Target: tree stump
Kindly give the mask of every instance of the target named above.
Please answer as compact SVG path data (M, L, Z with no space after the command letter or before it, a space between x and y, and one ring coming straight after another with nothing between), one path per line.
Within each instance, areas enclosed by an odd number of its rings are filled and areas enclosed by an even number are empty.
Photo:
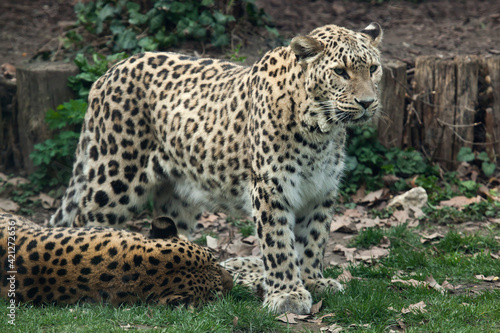
M15 119L15 101L14 97L16 92L16 85L15 81L0 79L0 168L4 168L6 169L13 168L20 169L22 165L20 158L19 150L16 144L17 130Z
M378 130L378 137L381 143L388 148L395 147L402 147L405 113L405 98L407 86L407 77L406 64L399 61L389 61L384 63L383 72L383 77L381 83L381 92L382 112L380 116L376 121L376 125Z
M486 139L488 155L493 159L497 159L500 153L500 57L494 57L483 59L483 65L485 68L487 73L488 79L486 83L488 84L487 93L492 101L491 106L486 109L485 123L486 133Z
M415 71L415 88L419 97L417 105L417 110L423 126L421 136L421 149L425 151L429 157L449 169L455 168L457 161L457 156L461 147L466 146L472 147L474 140L474 118L478 95L477 87L479 72L479 59L472 56L458 56L453 59L441 59L434 56L417 57Z
M67 87L67 80L69 76L73 76L78 73L78 69L75 65L66 63L44 63L35 63L23 64L16 69L17 82L18 110L17 118L19 137L19 142L22 158L23 166L27 173L32 173L35 168L29 156L34 150L33 146L38 143L50 138L51 133L45 122L45 118L46 112L50 109L54 109L60 104L73 98L75 94Z

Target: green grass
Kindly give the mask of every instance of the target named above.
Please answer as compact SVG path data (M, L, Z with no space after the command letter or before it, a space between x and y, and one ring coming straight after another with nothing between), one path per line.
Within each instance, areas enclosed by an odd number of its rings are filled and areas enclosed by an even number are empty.
M282 326L273 318L276 317L261 306L261 302L250 295L242 287L236 287L231 293L219 300L200 308L170 307L155 305L145 305L125 306L117 308L106 305L84 304L77 306L53 306L35 307L28 305L22 305L16 309L15 327L6 324L7 318L7 302L0 299L0 314L2 321L0 332L120 332L129 325L131 330L144 329L155 329L162 332L278 332L285 331ZM237 325L233 326L233 319L238 316Z
M474 275L478 274L499 276L500 270L500 260L492 258L490 254L500 252L500 244L494 237L500 235L500 229L484 230L479 234L463 234L454 230L447 233L444 238L432 244L421 244L417 230L402 225L388 229L367 229L356 236L351 245L366 248L377 244L384 235L391 240L390 256L370 263L352 265L347 268L353 276L363 279L348 281L345 293L316 295L315 302L323 299L323 307L316 317L332 313L318 328L335 323L348 331L373 332L401 331L399 323L404 323L407 332L496 332L500 330L500 290L492 288L493 284L475 279ZM152 330L164 332L302 332L310 330L312 326L287 325L275 320L275 316L262 306L260 301L243 288L235 287L229 294L215 302L196 309L177 308L154 305L140 305L115 308L106 305L54 306L36 307L21 305L16 311L16 326L5 325L8 311L6 301L0 300L1 332L118 332L129 326L135 330ZM422 281L431 274L440 285L446 280L454 285L463 285L458 291L444 293L424 287L413 287L390 282L397 273L401 279L414 279ZM427 312L402 314L401 310L421 301L425 303ZM325 270L325 276L336 278L343 270L336 267ZM237 316L237 325L232 324ZM348 327L353 324L359 325L354 327Z
M351 246L367 247L377 244L384 235L391 240L390 256L370 264L351 265L348 269L353 276L364 279L349 281L344 295L327 295L323 301L324 307L320 314L335 313L329 320L343 326L370 324L369 328L356 327L359 331L381 332L399 328L398 321L403 321L408 332L496 332L500 330L500 290L493 288L493 284L476 280L474 275L478 274L499 276L500 270L500 260L491 258L490 253L500 252L500 244L494 237L500 235L499 231L490 231L488 235L472 234L465 235L453 230L447 233L445 237L435 244L421 244L416 230L409 230L404 225L388 229L368 229L362 232L351 242ZM455 293L442 294L435 290L422 287L416 288L390 282L398 272L402 275L401 279L412 279L423 281L431 274L440 285L446 280L452 284L464 286ZM427 312L402 314L401 309L421 301L425 303ZM326 270L325 275L335 277L342 272L340 268ZM484 288L475 288L476 284ZM398 311L389 310L389 306Z

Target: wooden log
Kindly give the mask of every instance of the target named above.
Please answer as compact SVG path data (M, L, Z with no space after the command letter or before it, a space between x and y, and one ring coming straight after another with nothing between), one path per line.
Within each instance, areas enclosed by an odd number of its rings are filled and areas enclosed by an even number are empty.
M422 134L422 150L433 160L438 162L447 169L453 169L457 164L457 154L462 146L472 146L474 139L474 118L477 101L477 90L479 67L479 62L477 58L468 56L462 56L451 59L441 59L434 56L417 57L415 72L416 89L420 96L417 108L423 125Z
M475 115L478 102L478 88L480 61L476 56L457 56L455 60L457 68L456 106L455 121L456 128L454 134L456 139L453 149L453 158L455 161L461 147L472 147L474 140L474 129Z
M380 88L381 92L382 112L379 118L375 119L378 132L378 137L381 143L388 148L395 147L402 148L403 144L403 135L405 116L405 98L407 86L407 79L406 64L400 61L388 61L384 63L383 74Z
M38 63L23 64L16 69L17 82L18 112L17 116L19 133L19 141L23 165L27 173L32 173L35 168L29 156L34 149L34 144L41 142L49 138L51 134L45 122L45 118L46 112L50 109L54 109L60 104L73 98L75 94L67 87L67 80L69 76L73 76L78 73L78 69L75 65L66 63L54 63L42 62Z
M486 68L489 78L489 86L486 93L491 94L492 102L491 108L487 108L486 120L487 118L486 127L486 142L490 144L489 146L492 152L489 152L489 156L492 156L498 160L498 157L500 153L500 57L497 56L484 59L483 64Z
M15 169L19 170L22 166L18 146L16 145L17 139L17 124L14 110L16 109L15 104L16 84L14 80L0 79L0 167L4 170Z
M414 130L412 134L415 136L418 134L418 138L411 138L412 146L425 153L427 157L430 157L427 151L425 136L425 127L423 119L424 115L431 114L433 113L433 108L435 96L434 87L434 75L436 64L435 57L427 57L417 57L415 64L415 72L414 77L415 87L414 86L415 95L414 96L419 99L415 106L417 115L418 122L414 126L421 130Z

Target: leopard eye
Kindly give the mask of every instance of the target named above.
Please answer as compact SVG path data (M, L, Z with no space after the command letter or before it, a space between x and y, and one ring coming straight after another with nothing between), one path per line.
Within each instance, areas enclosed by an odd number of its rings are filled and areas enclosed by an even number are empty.
M345 79L349 79L349 76L345 69L341 68L335 68L334 71L337 75L344 77Z
M370 70L370 72L371 74L375 72L378 68L378 66L376 65L372 65L369 70Z

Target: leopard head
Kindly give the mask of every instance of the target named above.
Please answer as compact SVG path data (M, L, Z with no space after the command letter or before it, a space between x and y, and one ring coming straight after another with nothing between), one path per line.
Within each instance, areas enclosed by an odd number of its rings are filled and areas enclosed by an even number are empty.
M305 74L305 88L309 102L306 123L315 124L322 132L327 132L334 126L341 124L351 125L366 122L376 115L380 107L378 85L382 77L380 53L377 47L381 41L383 32L379 24L373 22L360 32L355 32L348 29L332 25L325 26L312 31L308 36L299 36L292 39L290 46Z

